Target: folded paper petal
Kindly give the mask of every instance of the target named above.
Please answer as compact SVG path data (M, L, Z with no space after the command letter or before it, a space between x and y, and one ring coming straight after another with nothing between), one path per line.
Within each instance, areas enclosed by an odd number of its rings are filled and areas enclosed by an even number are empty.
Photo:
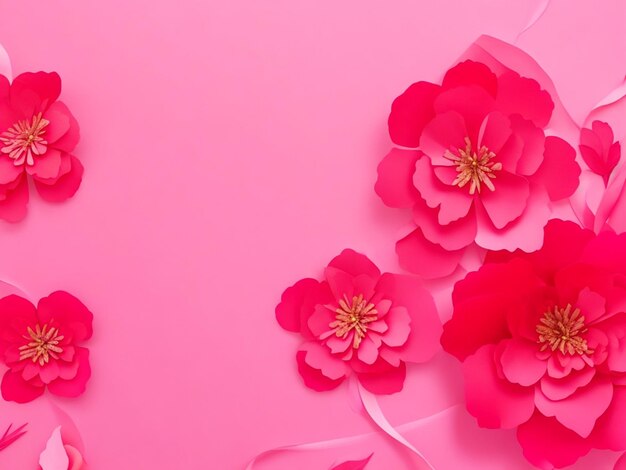
M49 391L56 395L66 397L76 397L80 395L85 391L87 382L91 376L91 369L89 361L89 351L85 348L76 348L76 361L78 364L78 369L76 374L73 379L66 380L60 377L50 383L48 386Z
M512 339L503 341L503 350L500 359L503 374L509 382L525 386L530 386L535 384L543 377L546 372L547 366L547 360L539 358L536 344L524 340Z
M392 105L392 109L388 121L389 131L391 138L397 145L413 148L419 146L420 136L423 128L434 115L433 102L439 91L439 86L426 82L419 82L410 86L403 94L396 98Z
M43 180L36 178L34 179L35 187L39 195L45 200L51 202L62 202L72 197L76 192L80 186L84 169L79 160L75 156L70 156L71 165L70 170L59 178L55 180L50 184Z
M4 375L0 386L3 398L8 401L13 401L19 403L26 403L31 401L43 394L45 388L35 384L35 382L28 382L23 379L20 372L14 372L10 370L7 370Z
M374 394L391 394L396 393L402 390L406 374L406 365L402 361L398 367L394 367L382 360L378 361L379 366L375 368L375 372L371 373L363 372L358 373L358 379L365 389Z
M275 312L277 320L281 327L289 331L299 332L301 328L301 312L306 296L310 295L311 291L318 288L319 282L313 279L308 278L300 280L295 284L284 291L281 298L281 302L277 306Z
M465 384L465 394L467 409L477 420L480 426L490 428L513 428L528 420L534 411L533 394L532 388L525 388L502 379L498 375L494 359L495 345L485 345L466 359L463 365L463 372Z
M572 146L562 139L554 136L548 136L545 140L545 148L543 161L537 172L533 176L533 181L538 182L545 187L552 201L559 200L571 196L578 186L581 172L580 168L575 160L576 154Z
M554 468L561 468L571 465L579 458L587 454L591 448L589 441L563 426L556 419L544 416L539 413L535 413L532 418L518 427L517 437L522 447L525 457L534 465L543 470L550 470Z
M463 255L464 251L463 249L452 251L447 250L441 246L433 243L427 240L420 229L417 229L396 243L396 251L398 255L400 264L404 269L429 279L443 277L450 275L456 270Z
M420 198L419 194L413 185L413 175L415 171L415 162L421 157L420 152L411 150L393 148L378 165L378 178L375 187L376 192L387 206L401 208L409 208Z

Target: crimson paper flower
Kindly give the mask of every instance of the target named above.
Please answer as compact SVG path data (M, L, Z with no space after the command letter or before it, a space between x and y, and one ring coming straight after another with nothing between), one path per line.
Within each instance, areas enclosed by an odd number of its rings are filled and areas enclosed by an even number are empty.
M55 73L38 72L21 74L10 84L6 77L0 75L0 218L13 222L23 219L26 214L26 208L29 197L28 178L30 176L38 193L47 201L60 202L74 195L80 184L84 169L78 159L71 154L79 140L79 130L78 123L65 104L57 100L61 91L61 81L59 75Z
M2 378L1 389L3 399L22 403L31 401L44 393L46 387L52 393L60 396L75 397L83 393L91 373L89 362L89 350L78 345L92 336L92 313L77 299L64 291L57 291L40 300L37 307L27 300L16 295L8 296L0 299L0 357L9 369Z
M549 204L571 196L578 185L580 169L575 161L576 151L560 137L544 135L544 129L550 121L554 105L549 93L541 88L537 82L508 69L493 70L483 63L468 60L458 64L447 72L441 85L425 82L414 83L394 101L389 119L389 131L393 142L401 148L394 148L379 165L376 191L387 206L412 208L417 229L397 244L397 251L403 267L427 277L445 276L453 272L467 247L475 243L483 248L534 251L541 246L544 228L551 215Z
M545 227L545 245L535 253L489 253L485 265L456 284L452 297L454 308L452 319L445 324L442 339L443 348L463 362L466 406L481 426L491 428L517 428L517 436L527 459L540 468L549 469L570 465L593 448L626 450L626 434L622 431L626 418L626 236L607 231L597 236L591 231L582 229L573 223L553 220Z
M365 388L374 393L385 394L395 393L402 389L406 372L406 362L426 362L437 352L441 325L432 297L414 277L383 273L365 256L347 249L330 262L324 273L324 280L302 279L283 293L281 302L276 309L277 320L284 329L302 334L304 341L296 356L299 371L306 385L319 392L335 388L348 376L354 374Z

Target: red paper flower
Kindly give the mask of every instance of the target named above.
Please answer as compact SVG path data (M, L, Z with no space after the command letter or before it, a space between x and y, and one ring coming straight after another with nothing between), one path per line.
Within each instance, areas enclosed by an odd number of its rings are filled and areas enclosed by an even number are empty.
M78 123L65 104L57 100L61 91L61 80L57 73L22 73L10 84L6 77L0 75L0 218L13 222L23 219L26 214L26 208L29 197L27 176L31 177L40 196L48 201L59 202L73 196L80 184L84 169L78 159L71 154L79 140L79 130Z
M14 295L0 299L0 354L3 361L9 368L2 379L1 390L4 399L21 403L32 401L43 393L46 388L52 393L60 396L75 397L83 393L91 373L89 362L89 350L78 345L92 336L92 313L77 299L64 291L57 291L40 300L37 307L24 298Z
M601 121L596 120L592 122L591 130L586 128L581 129L579 149L585 162L593 172L603 177L605 185L608 185L609 178L613 170L620 160L621 152L621 147L619 142L614 141L614 136L613 131L609 124Z
M452 298L454 306L453 318L445 324L441 342L444 349L463 362L467 408L481 426L491 428L518 428L517 436L527 458L538 467L548 469L570 465L593 448L626 450L626 434L622 431L626 418L626 236L607 232L597 235L572 223L554 220L546 226L544 247L535 253L490 253L485 265L456 284Z
M381 274L378 268L366 257L351 250L345 250L331 261L325 271L325 280L302 279L283 293L281 302L276 309L277 320L284 329L302 334L305 341L296 355L299 371L306 385L319 392L336 388L348 375L355 374L365 388L374 393L385 394L394 393L402 389L406 371L405 362L425 362L437 352L441 325L432 297L415 278L387 273Z
M402 148L394 148L379 165L376 191L387 206L412 208L417 230L396 244L400 262L405 268L428 277L444 276L453 272L467 247L475 243L483 248L533 251L541 246L543 229L550 217L549 203L569 197L578 186L580 169L575 160L575 149L558 137L544 135L544 130L551 118L554 105L550 95L534 80L507 69L493 70L481 63L468 60L460 63L447 72L441 85L424 82L415 83L394 101L389 119L389 132L394 143Z

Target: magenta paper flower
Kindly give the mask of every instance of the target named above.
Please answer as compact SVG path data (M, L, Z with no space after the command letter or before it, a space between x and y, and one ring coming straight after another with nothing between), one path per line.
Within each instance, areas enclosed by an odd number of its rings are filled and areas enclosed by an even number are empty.
M591 130L586 128L581 129L579 149L584 160L591 171L599 175L603 178L605 185L608 185L609 178L613 170L620 160L621 152L621 147L619 142L614 141L614 136L613 131L609 124L601 121L596 120L592 122Z
M29 197L28 177L32 178L37 192L47 201L60 202L74 195L81 183L83 168L78 159L71 154L79 140L79 130L78 123L65 104L57 100L61 91L61 81L59 75L55 73L37 72L20 74L10 85L6 77L0 75L0 218L12 222L16 222L24 218Z
M4 399L21 403L32 401L43 393L46 388L53 394L66 397L75 397L83 393L91 373L88 350L78 345L92 336L92 313L77 299L64 291L57 291L41 299L36 307L29 301L16 295L11 295L0 299L0 356L9 369L2 378L1 391Z
M88 470L88 466L76 444L68 442L72 440L68 438L67 434L63 432L63 428L60 426L55 429L47 442L46 449L40 454L38 470Z
M406 372L406 362L420 363L429 360L437 351L441 325L432 297L414 277L382 273L367 257L348 248L331 261L325 271L323 280L302 279L283 293L281 302L276 309L277 320L284 329L301 334L304 340L296 356L299 371L306 385L318 392L336 388L347 376L354 374L365 388L374 393L383 394L395 393L402 389Z
M466 407L483 428L517 428L517 437L528 460L544 470L570 465L592 448L626 450L626 433L622 430L626 417L626 236L608 232L597 235L570 222L553 220L545 227L545 245L535 253L488 253L485 265L456 284L452 296L454 307L452 319L445 324L441 341L444 349L463 362Z
M402 266L427 277L441 277L453 272L467 247L475 243L483 248L533 251L541 246L544 227L550 217L549 203L570 197L577 187L580 173L574 149L560 137L544 135L544 130L551 118L554 105L550 95L534 80L507 69L493 70L481 63L468 60L458 64L447 72L441 85L424 82L415 83L394 101L389 119L389 132L394 143L400 147L392 149L379 165L376 191L387 206L412 209L417 229L396 245Z

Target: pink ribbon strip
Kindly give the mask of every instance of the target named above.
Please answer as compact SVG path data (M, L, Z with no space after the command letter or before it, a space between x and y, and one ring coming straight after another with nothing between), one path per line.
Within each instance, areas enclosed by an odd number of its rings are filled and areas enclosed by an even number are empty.
M606 107L615 103L626 97L626 77L624 80L596 104L591 110L583 122L583 126L587 127L591 125L592 117L595 112L602 108Z
M551 0L543 0L537 7L526 25L518 34L516 38L515 42L517 42L523 33L530 29L535 23L537 23L546 11L549 5Z
M309 443L298 444L283 446L268 450L261 453L254 457L246 466L245 470L253 470L254 465L261 460L274 455L278 455L287 452L295 452L321 450L352 444L361 440L374 434L372 431L364 434ZM399 431L409 431L419 426L426 424L460 406L459 404L451 406L432 415L397 426ZM421 457L421 454L409 444L417 454ZM380 424L372 417L375 423L380 427ZM394 428L390 426L397 435L399 433ZM426 462L428 466L423 468L434 468ZM362 405L366 406L365 401ZM397 439L392 435L393 439ZM368 398L368 405L370 403ZM404 440L401 435L400 438Z
M359 383L359 392L362 402L367 413L376 425L389 436L410 450L418 457L416 470L435 470L433 466L429 463L422 453L403 437L388 421L384 415L376 396L364 388Z

